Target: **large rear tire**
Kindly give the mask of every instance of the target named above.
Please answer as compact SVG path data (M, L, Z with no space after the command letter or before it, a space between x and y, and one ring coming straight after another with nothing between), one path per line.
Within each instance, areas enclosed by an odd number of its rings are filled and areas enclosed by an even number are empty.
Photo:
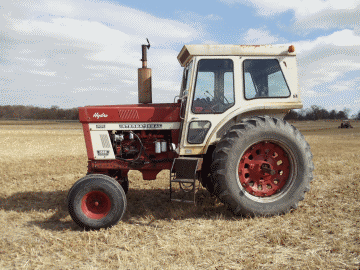
M110 227L118 223L118 222L123 216L125 212L127 204L125 192L119 183L114 179L108 176L99 174L91 174L93 175L88 175L76 182L70 190L67 197L69 213L73 220L81 227L87 229L97 229Z
M245 119L239 124L232 127L218 143L214 153L214 160L212 164L214 191L221 201L228 205L234 213L249 216L269 216L282 214L296 208L299 201L304 199L304 193L310 190L310 183L313 177L312 172L314 168L310 147L301 133L294 127L283 120L266 116Z
M203 187L205 187L212 195L214 192L214 185L211 178L212 173L211 169L211 165L213 160L212 156L215 149L216 148L212 145L210 146L209 147L207 153L203 157L203 163L202 168L200 173L200 177L199 179Z

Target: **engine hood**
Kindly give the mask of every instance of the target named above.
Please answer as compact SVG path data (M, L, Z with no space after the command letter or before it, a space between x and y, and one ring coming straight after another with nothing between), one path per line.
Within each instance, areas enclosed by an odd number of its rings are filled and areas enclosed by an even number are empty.
M79 108L79 119L81 123L94 123L99 122L103 123L110 122L180 122L180 103L163 103L157 104L151 103L149 104L121 105L105 106L87 106Z

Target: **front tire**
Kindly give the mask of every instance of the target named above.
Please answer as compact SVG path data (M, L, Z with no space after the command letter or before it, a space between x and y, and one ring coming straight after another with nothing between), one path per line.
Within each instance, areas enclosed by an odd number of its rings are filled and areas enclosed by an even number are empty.
M118 223L118 222L123 216L125 212L127 204L125 192L119 183L109 176L98 174L91 174L93 175L88 175L76 182L70 190L67 198L69 214L75 222L81 227L87 229L97 229L110 227Z
M212 164L214 191L221 201L228 205L234 213L249 216L269 216L282 214L297 208L298 202L304 199L305 192L309 191L314 167L309 144L305 140L304 136L294 127L283 120L266 116L262 116L243 120L240 124L233 126L219 142L214 153L214 160Z

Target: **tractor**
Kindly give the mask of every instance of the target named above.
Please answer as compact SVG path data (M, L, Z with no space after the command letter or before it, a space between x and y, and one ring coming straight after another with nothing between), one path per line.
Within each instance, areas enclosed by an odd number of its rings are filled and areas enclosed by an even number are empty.
M340 124L341 125L337 127L339 128L343 128L348 129L349 128L353 128L353 126L351 125L349 120L345 120Z
M138 105L87 106L79 108L79 119L82 124L88 159L87 175L76 182L69 191L67 198L68 210L75 223L86 229L108 228L118 223L124 215L127 205L126 194L129 188L128 170L137 170L141 172L144 180L154 180L161 170L170 170L170 201L191 202L186 194L196 192L196 183L200 183L230 209L235 215L248 216L271 216L284 214L295 208L309 190L314 168L310 146L298 129L283 120L289 110L302 108L298 83L295 47L286 45L184 45L177 58L183 69L181 88L173 103L152 104L151 69L147 67L147 52L150 48L150 42L142 47L142 68L138 69ZM179 183L180 188L172 188Z

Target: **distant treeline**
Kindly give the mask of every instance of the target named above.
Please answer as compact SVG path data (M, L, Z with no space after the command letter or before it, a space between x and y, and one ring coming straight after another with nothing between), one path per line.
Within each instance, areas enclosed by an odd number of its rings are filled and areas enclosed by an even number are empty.
M31 106L15 105L7 105L5 106L0 106L0 119L22 119L45 120L78 120L78 108L66 109L59 108L58 106L53 106L50 108L44 108ZM285 120L296 120L300 121L307 120L320 120L324 119L335 120L342 120L350 118L360 120L360 110L357 114L350 116L349 114L350 110L345 108L344 110L339 111L333 110L329 111L319 106L314 105L309 108L304 110L292 110L285 116Z
M346 120L351 118L352 119L360 120L360 110L357 114L349 116L350 109L345 108L345 109L340 111L334 110L329 111L321 107L314 105L313 104L310 108L303 110L290 110L290 112L285 116L285 120L296 120L300 121L307 120L323 120L321 119L328 120Z
M5 106L0 106L0 119L21 119L44 120L78 120L78 108L66 109L62 109L57 106L53 106L50 108L44 108L31 106L15 105L7 105Z

